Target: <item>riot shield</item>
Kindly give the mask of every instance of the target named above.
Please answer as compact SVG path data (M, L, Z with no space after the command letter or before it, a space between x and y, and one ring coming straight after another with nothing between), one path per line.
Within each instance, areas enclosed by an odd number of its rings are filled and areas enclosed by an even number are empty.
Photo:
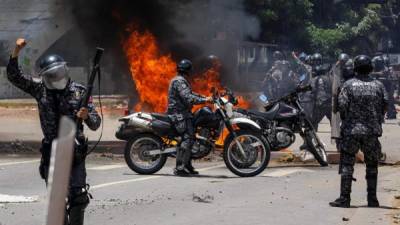
M338 111L338 97L341 85L342 75L342 70L340 69L340 65L337 63L331 70L333 78L332 87L332 108L331 129L331 140L340 138L340 128L341 120L340 115Z
M73 151L76 128L76 124L71 120L66 117L61 118L59 134L57 139L53 141L49 171L48 187L46 225L64 225L65 211L66 199L68 191L68 187L70 174L73 157Z

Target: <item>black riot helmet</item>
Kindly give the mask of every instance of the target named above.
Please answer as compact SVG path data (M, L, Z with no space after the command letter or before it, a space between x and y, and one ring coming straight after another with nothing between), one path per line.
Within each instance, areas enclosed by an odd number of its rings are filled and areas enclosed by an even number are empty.
M322 65L323 61L322 55L320 53L317 53L313 54L311 58L313 65Z
M312 56L311 55L307 55L305 59L305 63L309 65L312 65Z
M46 87L47 88L51 90L61 90L65 89L70 79L68 75L69 70L64 59L61 56L57 55L48 55L40 61L39 66L40 70L39 72L39 76L41 76L43 82Z
M348 54L344 53L341 53L339 56L338 60L341 64L345 64L350 58Z
M380 56L375 56L372 60L373 69L375 72L379 72L384 70L385 68L385 62L383 56L378 55Z
M306 62L307 56L307 54L303 52L301 53L300 53L299 57L298 57L300 61L305 62Z
M352 59L349 59L344 65L344 66L342 70L342 75L345 80L347 80L353 77L354 77L354 64Z
M283 60L284 58L283 53L279 51L275 51L273 54L273 60L275 61L279 60Z
M390 64L390 57L389 59L388 55L383 55L385 56L381 56L383 57L385 66L388 66L389 68Z
M370 57L369 57L365 55L360 55L354 58L354 72L358 74L359 75L368 75L373 69L372 61L371 61Z
M190 60L184 59L180 61L177 65L177 69L178 73L181 73L185 75L189 75L193 68L192 63Z

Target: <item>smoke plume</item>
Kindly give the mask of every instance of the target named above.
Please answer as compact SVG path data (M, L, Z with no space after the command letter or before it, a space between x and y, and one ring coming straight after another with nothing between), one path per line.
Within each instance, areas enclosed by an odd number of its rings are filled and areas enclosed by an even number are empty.
M118 0L64 0L72 12L76 26L75 31L83 35L85 46L81 46L82 50L93 49L96 45L106 48L108 56L103 64L113 65L111 70L116 79L122 80L127 79L129 71L122 49L122 42L133 28L142 31L147 30L155 35L163 53L169 53L177 61L182 58L188 58L194 61L195 67L210 55L215 55L221 60L225 71L222 76L225 80L229 80L234 71L228 68L235 68L237 54L234 50L238 42L258 38L260 28L258 20L254 17L246 13L243 4L243 0L172 0L166 1L156 0L140 1Z

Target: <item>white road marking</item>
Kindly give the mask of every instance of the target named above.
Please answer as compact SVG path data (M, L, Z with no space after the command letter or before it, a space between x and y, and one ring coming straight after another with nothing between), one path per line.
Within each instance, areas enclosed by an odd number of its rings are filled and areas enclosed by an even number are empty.
M8 195L0 194L0 203L29 203L36 202L39 200L39 196L20 196Z
M226 166L223 164L221 164L219 165L208 167L197 169L197 171L201 172L210 170L224 167Z
M90 167L86 168L89 170L100 171L103 171L108 170L121 168L128 167L124 164L118 164L114 165L108 165L98 166Z
M0 166L6 166L13 165L24 164L33 163L40 162L40 160L36 160L38 159L34 160L20 161L12 162L0 163Z
M153 179L159 178L162 176L150 176L146 177L132 179L119 181L107 183L91 186L90 189L93 190L110 186L115 185L129 183L133 182L142 181Z
M154 179L161 178L164 176L159 176L155 175L153 176L149 176L138 178L126 180L124 180L112 182L91 186L90 190L94 190L110 186L116 185L129 183L133 182L144 181ZM224 165L216 165L218 166L214 166L198 169L199 173L200 172L206 171L218 168L224 167Z
M280 169L282 170L278 170L270 172L265 173L261 176L266 177L281 177L289 175L294 173L303 172L314 172L313 170L305 169Z

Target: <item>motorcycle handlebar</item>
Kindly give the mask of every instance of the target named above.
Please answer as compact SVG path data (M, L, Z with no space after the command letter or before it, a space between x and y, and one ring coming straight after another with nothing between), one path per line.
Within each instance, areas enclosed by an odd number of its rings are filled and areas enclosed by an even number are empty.
M218 102L220 97L223 97L228 96L228 101L232 103L233 105L237 105L238 104L238 100L237 99L234 95L232 91L230 89L226 88L225 91L220 93L215 87L211 87L212 97L215 103Z
M291 93L276 100L272 101L268 103L267 107L272 104L276 104L276 103L281 101L287 99L291 98L296 95L296 96L300 93L301 93L305 92L310 91L312 90L312 86L310 85L305 85L303 86L299 85L294 92Z
M312 90L312 89L311 85L306 85L304 86L299 86L296 88L296 92L299 93L310 91Z

